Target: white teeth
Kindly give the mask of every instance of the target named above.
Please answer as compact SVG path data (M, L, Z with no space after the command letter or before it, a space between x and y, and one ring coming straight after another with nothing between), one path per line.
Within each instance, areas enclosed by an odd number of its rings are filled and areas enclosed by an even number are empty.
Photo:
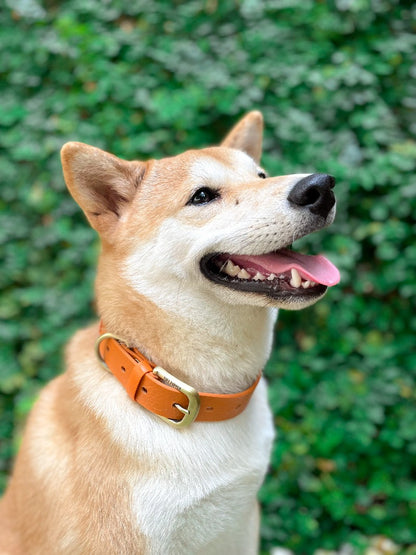
M243 268L237 275L238 278L242 279L246 279L250 278L250 274Z
M255 276L254 275L253 280L260 280L262 281L266 279L264 275L259 272L257 272Z
M234 264L233 263L229 258L223 270L226 274L232 277L235 277L240 271L241 270L239 266Z
M220 271L231 277L237 277L240 279L250 279L254 281L263 281L265 280L272 281L277 278L282 279L287 279L285 275L276 276L276 274L272 273L266 277L259 271L253 276L245 269L235 264L229 259L220 266ZM307 289L316 286L316 282L309 280L303 280L297 269L291 268L291 274L290 285L294 288L302 287L303 289Z
M292 268L291 270L291 274L292 278L290 281L290 285L293 287L297 288L301 286L302 281L301 277L298 271L297 270Z
M252 279L258 281L262 281L266 279L264 275L259 272L253 277L243 268L243 269L239 266L235 264L229 259L221 266L220 271L225 273L231 277L237 277L241 279Z

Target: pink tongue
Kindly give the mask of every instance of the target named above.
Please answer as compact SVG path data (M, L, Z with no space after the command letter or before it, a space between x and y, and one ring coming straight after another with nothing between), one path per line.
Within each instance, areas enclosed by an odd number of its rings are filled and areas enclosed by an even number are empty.
M286 249L282 249L275 253L256 256L232 256L232 261L241 267L262 272L266 270L270 273L278 275L289 271L293 268L297 270L303 279L305 279L328 286L336 285L340 280L340 275L339 271L328 259L321 255L312 256L300 254Z

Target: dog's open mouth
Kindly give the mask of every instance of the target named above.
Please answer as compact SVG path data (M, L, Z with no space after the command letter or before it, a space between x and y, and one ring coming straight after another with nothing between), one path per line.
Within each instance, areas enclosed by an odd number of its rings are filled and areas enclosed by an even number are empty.
M301 254L285 248L267 254L259 255L237 255L224 253L207 255L201 261L201 269L204 275L213 282L221 284L237 290L256 293L262 293L274 298L295 296L308 297L321 296L326 290L328 286L336 285L340 280L340 275L338 270L328 259L321 255L314 256Z

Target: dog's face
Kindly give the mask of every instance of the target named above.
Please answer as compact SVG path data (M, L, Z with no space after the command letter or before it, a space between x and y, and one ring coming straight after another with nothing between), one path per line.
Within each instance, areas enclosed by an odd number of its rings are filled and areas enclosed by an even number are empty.
M122 161L97 149L76 143L66 146L63 155L64 170L69 188L110 250L117 252L120 278L163 309L179 303L189 303L196 297L216 298L224 303L293 308L302 308L315 302L324 295L328 285L334 285L339 279L338 271L323 257L306 257L289 250L291 243L298 238L332 223L335 213L335 200L332 190L334 179L322 174L300 174L269 178L258 164L261 147L261 121L256 113L250 113L228 136L222 146L187 152L175 157L144 163Z

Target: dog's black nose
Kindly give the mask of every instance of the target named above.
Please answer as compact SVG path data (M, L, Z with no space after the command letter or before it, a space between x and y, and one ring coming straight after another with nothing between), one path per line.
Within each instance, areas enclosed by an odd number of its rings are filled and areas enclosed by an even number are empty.
M332 190L335 185L335 178L329 175L316 173L308 176L302 179L293 187L288 196L288 200L295 205L306 208L314 214L326 218L335 203L335 196Z

